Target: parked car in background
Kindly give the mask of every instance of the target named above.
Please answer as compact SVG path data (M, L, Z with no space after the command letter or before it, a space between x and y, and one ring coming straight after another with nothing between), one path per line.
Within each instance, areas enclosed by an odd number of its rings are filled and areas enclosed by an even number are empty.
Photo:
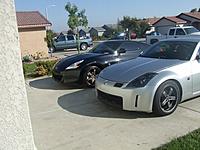
M88 52L83 54L75 55L64 58L61 60L54 66L53 71L53 79L54 79L59 82L78 82L90 87L93 87L95 83L96 77L100 72L102 70L106 67L119 62L129 60L138 57L140 53L146 49L149 45L143 43L131 41L117 40L112 40L114 41L109 41L103 42L98 45Z
M59 35L55 40L54 38L53 48L53 52L55 52L57 50L62 50L66 49L77 48L78 45L77 44L76 36L74 35L66 35L63 34ZM89 37L81 37L79 41L80 45L80 49L83 50L87 50L87 48L93 45L92 39Z
M140 57L128 61L105 68L99 75L96 82L97 97L101 100L112 105L116 105L125 110L132 111L137 111L152 112L160 116L168 115L174 112L178 104L183 101L200 95L200 39L186 38L188 39L170 39L163 41L159 42L148 49Z
M199 36L200 38L200 32L199 30L192 26L186 26L182 27L176 27L170 28L167 35L156 34L155 36L155 34L151 35L147 35L146 40L147 43L149 44L153 44L161 40L171 38L180 38L188 36ZM152 33L156 33L158 32L154 32Z

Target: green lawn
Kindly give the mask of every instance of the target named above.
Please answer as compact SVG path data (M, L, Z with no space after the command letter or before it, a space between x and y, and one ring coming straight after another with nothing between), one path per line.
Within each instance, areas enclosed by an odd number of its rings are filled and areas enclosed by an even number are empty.
M158 148L154 149L155 150L200 150L200 129L196 130L182 137L175 139L168 143Z
M37 67L35 63L27 64L24 63L23 65L24 73L25 77L31 77L32 74L34 74Z

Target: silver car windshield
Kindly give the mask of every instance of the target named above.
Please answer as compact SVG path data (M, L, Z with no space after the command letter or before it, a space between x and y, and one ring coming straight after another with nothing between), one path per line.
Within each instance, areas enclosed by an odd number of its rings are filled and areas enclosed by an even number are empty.
M187 60L185 61L190 60L191 57L194 51L197 44L197 42L179 41L163 41L151 47L144 53L139 56L142 57L157 58L160 59L172 59Z
M187 34L191 34L197 32L199 32L199 30L195 28L185 28L185 32L186 30Z

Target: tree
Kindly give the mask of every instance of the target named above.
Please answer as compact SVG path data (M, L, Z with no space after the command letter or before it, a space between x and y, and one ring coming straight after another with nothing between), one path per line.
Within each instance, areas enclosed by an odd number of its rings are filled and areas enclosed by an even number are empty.
M128 34L130 34L130 32L134 32L136 33L138 37L142 37L144 33L149 27L148 23L145 21L140 19L134 18L132 18L128 16L124 16L123 19L124 20L121 20L119 24L125 29L123 30L127 30L128 28Z
M51 57L52 57L53 45L53 38L56 37L56 33L55 33L51 30L47 30L46 32L46 36L45 41L47 42L47 46L49 49L51 53Z
M53 38L57 35L51 30L47 30L46 35L45 41L47 42L47 46L48 48L52 48L53 46Z
M197 12L197 8L195 8L190 11L191 12Z
M73 4L73 6L69 1L65 7L65 9L68 13L68 24L69 28L73 30L73 32L76 28L77 32L77 47L78 53L80 53L80 49L79 34L79 27L87 27L88 25L88 20L86 15L85 14L85 9L80 11L79 11L77 6Z

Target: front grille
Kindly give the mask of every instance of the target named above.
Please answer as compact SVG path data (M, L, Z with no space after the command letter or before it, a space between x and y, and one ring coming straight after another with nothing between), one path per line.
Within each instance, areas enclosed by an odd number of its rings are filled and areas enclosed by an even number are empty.
M122 109L123 107L123 98L122 97L109 94L103 92L99 90L97 90L98 95L98 99L105 103L109 105L111 105L118 108Z

